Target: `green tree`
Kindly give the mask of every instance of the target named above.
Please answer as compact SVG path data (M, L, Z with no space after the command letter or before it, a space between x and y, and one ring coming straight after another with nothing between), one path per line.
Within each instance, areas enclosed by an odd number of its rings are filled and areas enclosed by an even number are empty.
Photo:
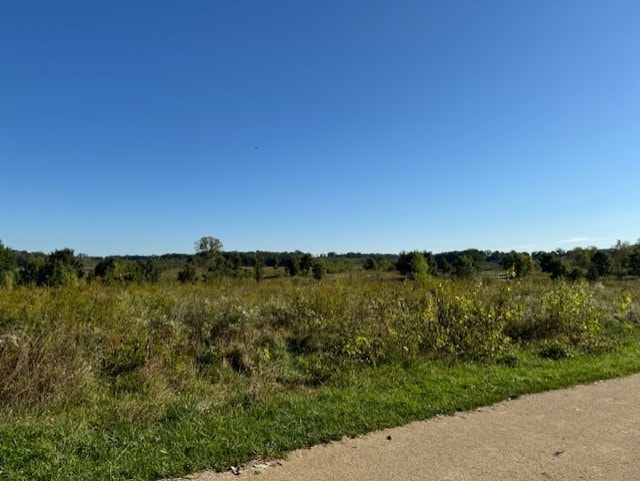
M480 268L478 264L472 256L467 254L462 254L464 255L459 256L455 263L453 267L453 272L454 276L458 278L469 279L475 276L479 272Z
M304 253L300 259L300 268L301 272L305 275L309 275L312 269L313 265L313 256L308 253Z
M183 269L178 272L178 278L179 282L184 283L190 282L191 283L198 281L198 273L197 268L194 261L192 257L189 257L185 263Z
M583 271L587 271L591 264L591 260L594 253L597 250L593 247L589 248L585 248L577 247L567 253L569 258L576 267Z
M313 263L312 268L312 272L313 276L316 280L320 280L324 278L326 274L326 267L324 263L320 260L315 260Z
M449 261L449 260L444 257L436 257L437 266L438 272L445 274L447 274L453 271L453 266Z
M94 269L94 275L101 278L105 281L110 279L113 280L119 263L115 258L111 257L106 257L97 264Z
M195 242L196 257L199 259L204 266L209 267L216 263L222 252L223 246L220 240L211 236L207 236L201 238Z
M546 252L541 255L540 262L541 270L544 272L550 273L552 279L556 279L564 276L567 274L567 270L562 259L559 254L555 253L546 253Z
M379 265L375 258L371 257L369 257L365 259L365 261L362 267L366 270L377 270L379 269Z
M594 264L591 264L586 272L586 278L590 281L596 281L600 279L600 274L597 268Z
M45 261L45 258L35 257L29 257L25 262L23 267L19 272L18 279L18 283L22 285L39 285L40 283L41 271Z
M619 239L612 249L611 253L612 265L612 273L620 279L626 275L629 263L631 252L631 247L628 242L623 242Z
M227 270L227 261L222 255L223 244L220 240L210 236L200 238L196 243L195 241L196 254L196 258L199 264L206 269L205 280L209 280L217 278L223 275Z
M300 262L299 258L295 255L293 255L287 259L285 268L290 276L295 276L299 275L301 270L300 267Z
M228 255L228 259L230 268L236 275L240 270L242 265L242 260L240 255L238 252L234 251Z
M17 265L15 256L12 250L4 246L0 239L0 287L5 286L12 286Z
M222 242L218 239L211 236L201 237L198 241L195 242L196 253L221 253L223 248Z
M612 261L610 256L606 252L601 250L597 250L592 254L591 259L592 274L596 272L598 277L609 275L612 271Z
M576 281L585 277L587 277L588 273L589 272L577 266L576 266L572 268L568 270L567 269L566 276L567 278L572 281Z
M396 268L401 274L409 277L415 279L429 275L429 266L425 257L422 253L418 251L406 252L402 251L399 255L398 259L396 263Z
M264 260L263 256L259 253L256 252L254 259L254 273L255 279L258 283L259 282L263 279L263 274Z
M503 256L500 261L501 267L511 273L512 273L512 277L523 278L532 271L534 267L534 262L530 255L526 253L519 253L512 251Z
M639 244L634 245L629 255L628 266L630 274L636 276L640 276L640 242Z
M137 261L136 263L139 267L141 275L142 282L153 283L157 283L159 280L162 271L160 267L157 262L153 259L147 259L143 261Z
M57 250L48 255L44 263L38 270L36 277L36 284L42 286L50 286L77 285L79 280L84 276L84 268L81 259L75 255L72 249L66 248L61 250Z

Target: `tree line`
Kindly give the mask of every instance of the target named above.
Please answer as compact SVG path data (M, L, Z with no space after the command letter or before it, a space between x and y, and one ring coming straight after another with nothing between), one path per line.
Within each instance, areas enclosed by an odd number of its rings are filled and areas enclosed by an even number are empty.
M163 270L177 269L176 279L182 283L205 282L223 277L252 277L259 281L264 279L266 269L292 277L305 276L320 280L327 274L354 270L379 271L396 271L407 278L416 279L428 276L442 276L462 278L473 278L483 271L500 271L503 278L522 278L536 271L547 273L551 278L582 279L593 281L609 276L618 278L640 277L640 239L635 244L619 241L609 249L581 248L565 251L560 249L550 252L539 251L531 253L517 252L483 251L476 249L438 253L415 251L392 254L332 253L318 257L301 251L287 252L274 252L260 251L250 252L224 251L222 241L209 235L196 241L194 254L168 254L161 256L112 256L101 258L91 258L67 248L54 251L49 254L13 250L0 242L0 286L23 285L46 286L76 285L82 281L110 284L157 283Z

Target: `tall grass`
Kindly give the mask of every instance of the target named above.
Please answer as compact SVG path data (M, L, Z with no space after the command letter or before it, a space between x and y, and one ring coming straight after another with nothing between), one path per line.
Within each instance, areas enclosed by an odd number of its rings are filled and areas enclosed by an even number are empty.
M250 280L234 280L205 285L115 286L89 285L73 288L18 288L0 291L0 413L5 420L33 414L64 412L73 408L99 411L106 422L137 418L155 419L165 416L173 400L188 393L217 405L232 405L279 392L312 388L341 378L345 366L356 364L373 366L421 359L492 362L509 360L514 346L525 343L554 358L570 356L573 352L607 350L615 343L615 333L639 323L638 283L589 284L585 283L427 280L420 282L405 282L347 279L319 282L303 279L276 279L258 284Z
M395 280L346 278L322 280L281 278L268 280L234 279L197 285L113 286L93 284L62 288L0 288L0 479L17 480L86 479L148 480L181 474L206 467L223 468L257 457L278 455L284 451L436 414L474 407L523 393L639 371L640 282L593 284L543 280L503 281L468 281L431 279L403 282Z

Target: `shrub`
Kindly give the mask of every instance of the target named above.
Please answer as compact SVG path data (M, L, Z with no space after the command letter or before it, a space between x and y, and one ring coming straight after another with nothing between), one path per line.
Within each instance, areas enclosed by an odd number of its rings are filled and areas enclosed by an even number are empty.
M429 268L425 255L417 251L413 251L411 252L401 252L396 263L396 268L402 275L406 275L413 279L420 278L426 276L430 273Z
M313 276L316 280L320 280L324 278L326 274L326 268L323 262L316 259L313 263L312 268L312 272Z
M377 270L379 269L379 265L377 261L372 257L368 257L365 261L362 267L366 270Z
M534 267L533 260L529 254L525 253L516 253L515 251L511 251L500 259L500 264L503 269L507 270L513 274L509 277L516 277L520 278L524 277L532 271Z
M198 281L198 275L197 268L193 259L190 256L187 260L183 269L179 271L178 276L178 280L182 283L192 283Z
M447 289L440 289L436 298L435 320L428 324L429 336L432 344L431 348L437 353L450 357L471 360L495 359L507 345L509 338L504 332L505 318L499 306L485 300L481 294L481 288L478 284L474 289L467 289L459 294Z
M15 256L11 250L3 245L2 241L0 241L0 287L11 287L13 283L14 274L17 264Z
M462 279L470 279L474 277L480 270L480 266L478 262L471 256L465 254L458 257L453 267L453 273L455 277Z

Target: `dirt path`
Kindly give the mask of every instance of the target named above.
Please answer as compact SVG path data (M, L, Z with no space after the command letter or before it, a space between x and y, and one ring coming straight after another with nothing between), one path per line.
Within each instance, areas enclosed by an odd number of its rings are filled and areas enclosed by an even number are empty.
M377 432L355 439L350 439L291 453L286 460L268 466L252 463L242 468L241 474L205 472L185 478L198 481L259 479L263 481L284 481L347 480L351 481L422 480L454 481L465 480L605 480L610 481L640 479L640 374L630 377L528 396L469 412L417 422L401 427Z

